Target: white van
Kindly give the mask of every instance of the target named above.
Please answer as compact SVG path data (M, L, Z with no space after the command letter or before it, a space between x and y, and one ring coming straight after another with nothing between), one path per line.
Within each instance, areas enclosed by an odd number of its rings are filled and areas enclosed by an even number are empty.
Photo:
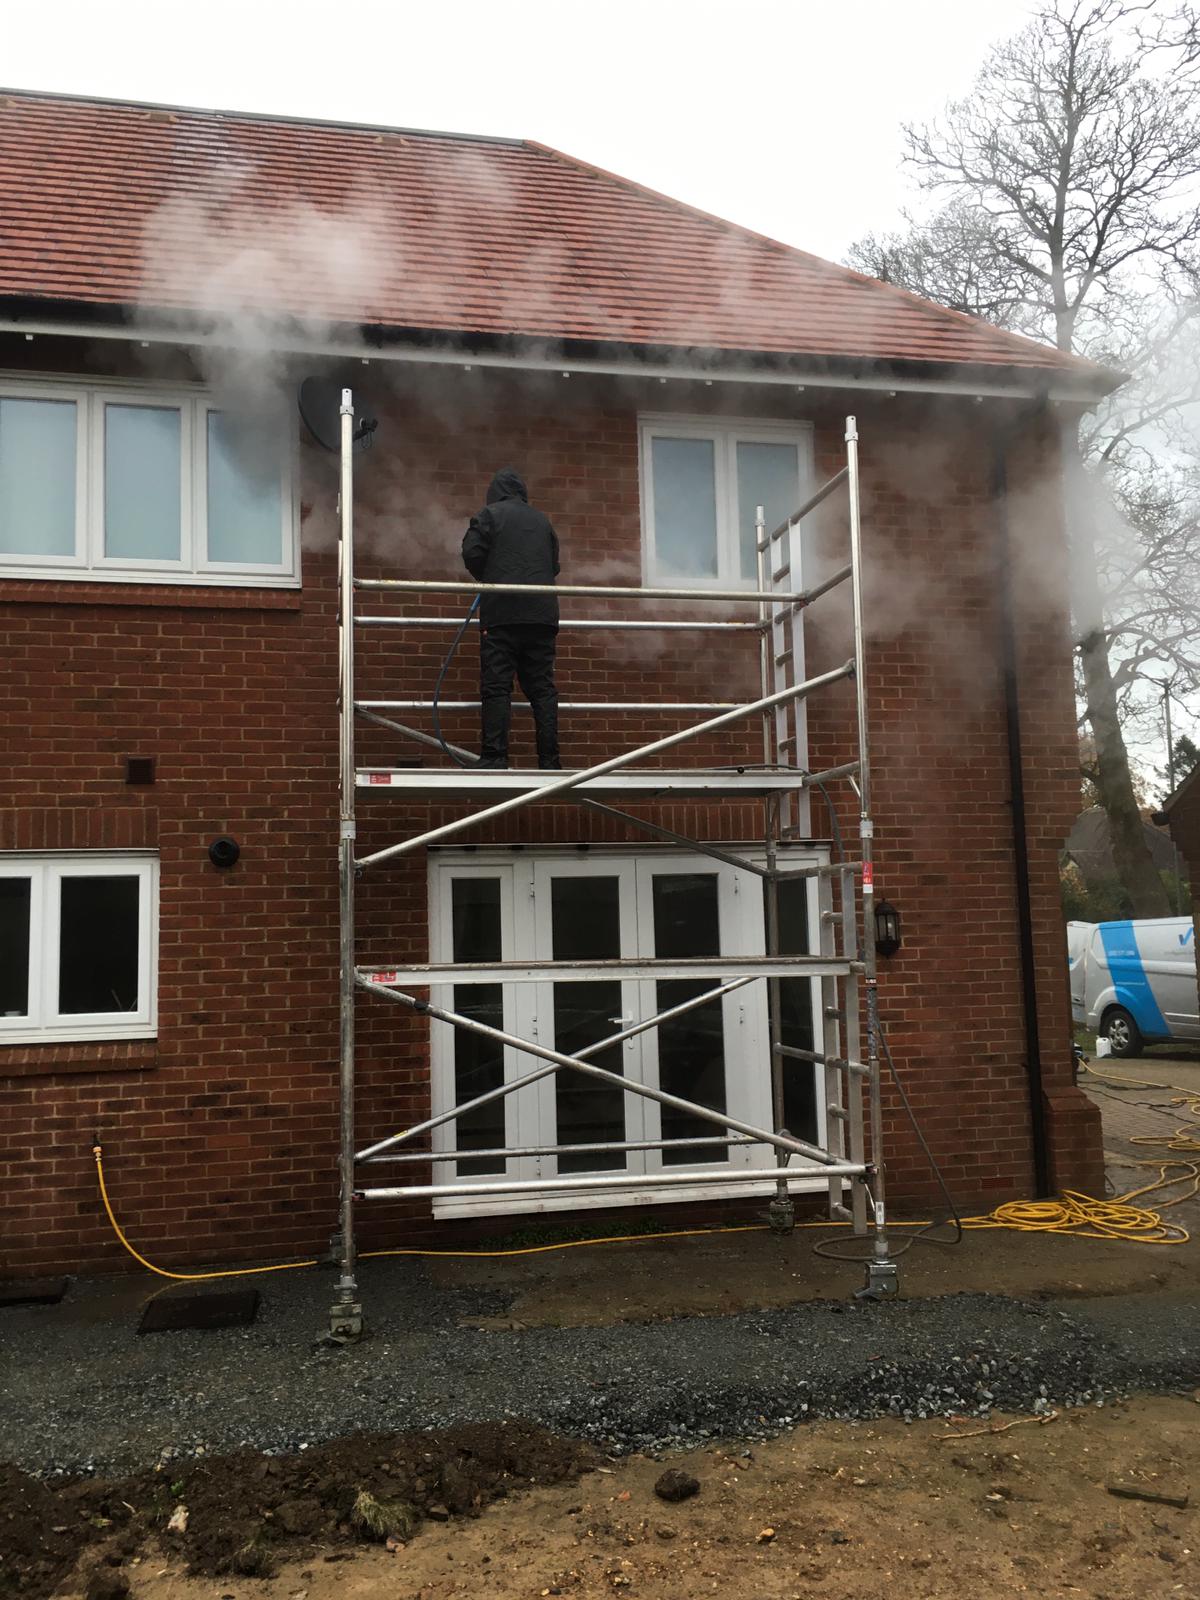
M1113 1056L1138 1056L1145 1044L1173 1040L1200 1040L1200 1003L1198 999L1195 930L1192 919L1177 917L1106 922L1094 925L1072 923L1068 928L1073 1016L1085 1026L1109 1040ZM1077 1011L1076 992L1081 988L1082 1003ZM1089 939L1079 931L1091 927ZM1074 953L1083 944L1082 958Z
M1086 998L1086 959L1096 924L1078 921L1068 921L1067 928L1068 965L1072 1019L1075 1026L1081 1028L1087 1025Z

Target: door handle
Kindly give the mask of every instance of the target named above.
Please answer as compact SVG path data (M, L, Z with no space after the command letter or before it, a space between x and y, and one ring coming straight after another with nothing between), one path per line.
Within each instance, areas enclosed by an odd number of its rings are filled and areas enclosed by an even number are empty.
M635 1019L630 1016L610 1016L607 1020L612 1024L627 1026L632 1024Z

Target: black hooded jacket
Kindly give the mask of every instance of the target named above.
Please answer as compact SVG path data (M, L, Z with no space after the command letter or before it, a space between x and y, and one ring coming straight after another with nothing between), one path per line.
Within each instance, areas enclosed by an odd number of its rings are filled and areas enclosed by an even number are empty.
M518 473L510 468L498 471L489 487L485 509L473 517L462 544L463 560L470 575L482 583L552 584L560 569L558 537L547 516L528 504L526 485ZM556 595L484 594L479 611L483 628L515 624L559 625L559 609Z

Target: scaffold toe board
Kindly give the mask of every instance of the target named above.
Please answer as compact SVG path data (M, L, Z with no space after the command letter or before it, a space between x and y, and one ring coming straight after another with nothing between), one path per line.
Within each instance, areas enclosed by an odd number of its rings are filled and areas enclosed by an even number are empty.
M668 797L740 800L794 792L801 780L796 772L738 769L716 769L619 771L580 784L573 793L583 797ZM441 798L496 798L544 789L564 775L560 770L413 767L409 768L358 768L355 782L359 789L386 789Z

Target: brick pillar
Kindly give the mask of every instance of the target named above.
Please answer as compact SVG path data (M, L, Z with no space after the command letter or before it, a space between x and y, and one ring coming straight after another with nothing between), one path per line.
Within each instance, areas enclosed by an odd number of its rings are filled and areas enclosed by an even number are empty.
M1051 1187L1104 1195L1104 1162L1100 1111L1075 1084L1070 996L1058 862L1060 851L1079 807L1080 794L1067 577L1067 551L1057 418L1045 413L1033 419L1011 447L1008 462L1008 536L1016 643L1038 1029Z

